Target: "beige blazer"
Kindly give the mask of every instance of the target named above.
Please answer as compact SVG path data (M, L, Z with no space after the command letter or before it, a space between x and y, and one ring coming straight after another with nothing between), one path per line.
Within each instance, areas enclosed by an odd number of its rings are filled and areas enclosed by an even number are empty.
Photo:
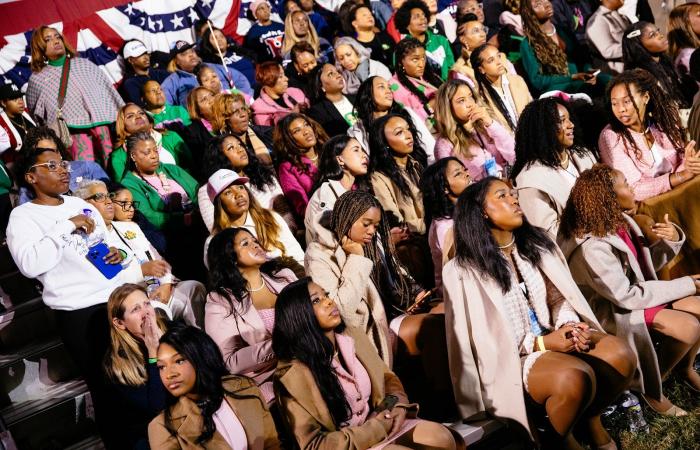
M329 450L356 449L366 449L384 440L388 436L377 418L369 419L362 425L337 429L312 373L307 366L297 360L292 361L280 361L274 376L275 396L280 406L280 411L301 449L325 449ZM370 407L374 409L388 395L395 395L399 399L397 405L408 407L410 416L415 417L418 405L410 404L399 379L378 356L372 344L361 331L348 328L344 333L354 339L356 356L369 374L371 385Z
M223 387L228 391L248 398L237 398L226 394L225 399L243 426L246 436L249 450L274 449L281 449L274 422L258 387L250 379L233 375L222 378ZM203 428L203 421L200 408L191 400L184 396L179 398L176 404L171 407L171 417L174 435L165 426L164 411L151 421L148 427L149 445L152 450L199 450L204 448L214 450L227 450L231 448L220 433L217 430L205 446L195 443Z
M523 78L516 74L510 74L508 73L504 75L508 80L509 90L514 102L516 111L519 117L525 107L533 100L526 83ZM501 111L500 111L491 97L488 91L484 91L483 94L486 98L486 103L488 107L490 115L512 134L514 134L515 130L511 128Z
M539 162L535 162L524 168L515 179L515 185L518 190L520 205L530 223L546 230L554 241L556 238L559 227L561 215L568 199L571 188L572 175L562 168L554 168L543 165ZM590 168L597 162L592 153L588 152L582 155L575 153L571 154L570 161L580 173Z
M228 301L217 293L210 293L205 304L205 330L212 338L220 349L227 367L231 373L248 376L254 379L258 385L270 381L276 365L276 361L272 348L271 336L265 327L259 314L253 305L248 295L239 303L234 303L237 307L236 311L232 313ZM263 279L265 283L272 292L278 293L288 284L296 280L294 273L288 269L282 269L273 277L263 274Z
M514 420L530 431L526 409L520 355L510 330L508 315L501 300L503 296L501 289L491 277L483 275L471 267L461 268L455 258L444 265L443 274L446 324L449 362L455 397L462 418L467 418L484 411L496 416ZM549 289L557 289L575 310L581 319L594 329L603 331L588 304L573 280L561 252L556 248L553 252L543 254L539 267Z
M347 255L330 230L321 226L317 228L317 240L308 244L305 256L305 268L307 275L323 288L336 303L346 325L364 331L385 363L391 368L393 359L388 322L380 294L370 278L373 265L371 260L363 256L351 254Z
M655 398L660 398L662 390L657 358L649 332L644 319L644 309L664 304L695 294L696 290L692 278L684 277L670 281L658 281L655 272L672 259L680 251L686 236L679 230L682 240L675 242L660 240L650 246L644 246L637 260L623 240L616 234L600 237L587 235L580 239L570 240L560 239L560 245L567 258L574 278L606 331L625 339L638 356L638 374L633 387ZM642 232L633 219L625 214L626 220L630 227L630 237L645 242Z
M426 229L424 219L424 212L422 196L418 187L412 184L410 180L406 179L411 187L412 195L408 197L402 193L391 179L387 176L378 172L373 172L370 178L374 194L387 214L392 213L400 220L406 222L411 232L419 234L426 234Z

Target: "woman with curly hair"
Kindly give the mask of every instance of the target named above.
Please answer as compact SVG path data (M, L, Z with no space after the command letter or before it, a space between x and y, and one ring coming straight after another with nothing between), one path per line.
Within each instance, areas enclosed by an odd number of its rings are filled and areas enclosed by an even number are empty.
M318 159L322 145L328 140L328 136L320 125L312 119L302 114L291 113L277 123L273 133L274 149L278 166L278 178L283 191L299 221L304 217L306 207L318 173Z
M592 167L597 161L596 156L586 148L580 144L580 134L574 124L573 114L567 102L555 97L532 101L524 110L516 133L515 160L511 176L517 189L521 206L530 223L547 231L554 240L557 235L561 214L566 204L570 190L582 172Z
M263 397L269 405L273 400L272 377L277 360L272 351L272 331L274 324L274 306L280 291L287 285L298 278L289 268L284 268L279 259L268 260L266 252L254 236L244 228L230 228L220 232L212 239L208 258L209 276L204 325L206 331L217 344L222 353L227 367L231 373L251 377L262 391Z
M676 6L670 13L669 17L668 30L669 52L677 71L682 74L688 74L690 65L690 57L694 50L700 47L700 6L696 3L687 3Z
M390 82L390 87L393 92L394 100L401 103L405 107L413 109L431 130L434 114L433 105L436 92L442 81L439 75L435 73L427 62L425 47L419 40L408 37L401 40L397 45L394 51L395 65L395 73Z
M514 134L519 117L526 105L532 101L532 97L524 79L518 75L509 73L507 68L503 61L503 54L494 45L484 44L473 50L470 56L470 64L474 71L474 75L478 90L483 103L489 107L490 115L503 126L507 128L510 133Z
M581 175L572 190L562 217L560 232L560 243L574 278L605 328L625 340L638 355L638 369L641 377L632 388L643 393L643 397L656 413L669 416L679 416L688 414L670 402L662 393L662 382L674 369L695 392L700 392L700 376L694 369L694 360L700 346L700 275L687 276L668 281L658 281L655 272L674 258L685 241L683 231L665 217L663 221L655 223L649 216L629 216L626 211L635 211L634 191L621 172L604 165L597 165ZM661 343L655 348L654 341Z
M391 89L389 80L379 76L373 76L364 81L358 89L354 109L357 120L354 125L348 129L347 134L356 139L368 154L370 150L369 143L369 131L376 120L390 113L403 113L407 119L410 119L417 130L420 141L428 156L429 163L434 161L433 153L435 145L435 140L422 118L411 108L405 106L394 99L394 95Z
M629 385L635 373L635 355L622 339L606 334L574 281L564 258L556 245L543 230L529 224L518 204L517 193L504 181L488 177L468 187L459 198L454 216L456 256L444 266L443 279L448 348L454 391L461 417L465 418L481 411L512 420L533 434L529 415L536 411L526 405L533 402L546 411L548 420L559 439L552 443L552 448L578 450L582 448L574 436L573 430L577 423L596 449L616 449L615 443L601 423L600 415Z
M685 76L677 72L671 60L666 54L669 48L669 41L659 29L652 23L640 21L630 26L626 31L622 43L624 67L626 71L639 68L650 72L661 86L666 98L676 101L678 109L689 109L693 102L693 97L697 91L697 84L685 74Z
M429 9L425 2L421 0L407 0L396 12L394 18L394 22L397 29L402 35L403 38L408 37L414 38L424 45L426 55L430 64L436 72L439 72L442 80L446 80L450 69L455 62L449 41L443 36L434 34L428 30L428 23L431 16Z
M436 126L439 136L435 148L436 159L452 156L458 157L466 167L472 180L478 180L489 175L495 176L499 174L507 176L506 166L514 164L514 137L498 122L491 118L487 109L480 104L472 88L465 80L453 79L443 84L438 91L436 98Z
M453 219L454 207L459 196L472 181L468 172L460 160L454 157L446 157L427 167L423 173L420 182L420 187L426 209L425 214L425 223L428 230L428 241L431 253L434 269L435 286L438 293L442 294L442 283L443 251L446 251L446 237L453 227Z
M525 38L521 42L520 50L524 69L536 95L553 90L559 90L571 93L586 91L591 92L602 92L606 83L609 78L604 74L596 75L587 65L580 69L575 62L567 59L573 52L575 43L565 40L563 35L558 34L552 20L554 10L549 0L521 0L520 5L520 10Z
M235 171L238 175L249 179L249 190L253 196L264 209L279 210L280 215L289 210L282 191L273 169L262 164L259 160L239 137L229 134L223 134L213 138L204 153L203 164L203 172L208 178L219 169L227 169ZM199 187L198 194L200 212L207 228L211 231L214 221L214 205L209 199L207 192L207 184Z
M201 447L222 449L257 448L268 450L280 450L280 446L274 422L260 390L250 378L234 375L230 375L217 345L205 332L193 327L173 326L161 337L157 355L157 365L162 383L167 391L164 410L149 424L148 433L150 449L184 449Z
M204 244L204 258L206 263L210 244L214 236L227 228L242 227L249 231L257 240L270 258L284 257L291 267L296 268L303 263L304 253L289 227L281 216L275 212L262 207L248 189L249 178L239 176L236 172L226 169L220 169L210 176L207 185L207 194L210 200L214 205L214 220L211 234Z
M642 201L666 192L691 180L700 173L700 159L694 149L694 140L686 144L676 102L668 101L668 96L659 85L659 79L642 68L624 72L613 79L607 88L611 117L610 125L604 128L599 137L599 149L602 162L622 172L630 184L634 187L636 200Z

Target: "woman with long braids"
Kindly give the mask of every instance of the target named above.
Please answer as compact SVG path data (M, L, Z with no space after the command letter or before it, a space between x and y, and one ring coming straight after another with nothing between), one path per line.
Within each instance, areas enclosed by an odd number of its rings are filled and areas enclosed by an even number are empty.
M446 157L427 167L423 173L420 182L420 187L426 209L425 214L425 223L428 230L428 241L432 258L434 270L435 286L438 293L442 294L442 283L443 251L446 250L445 241L447 234L452 230L454 207L459 196L472 181L468 172L460 160L454 157Z
M360 145L358 141L346 135L340 135L329 139L322 148L320 156L319 169L319 176L306 209L304 221L306 232L306 243L314 241L318 232L319 222L325 213L332 210L338 198L344 193L351 190L360 189L366 191L370 189L369 181L366 177L369 164L369 157Z
M631 216L626 213L635 209L634 193L621 172L604 165L597 165L581 175L572 190L562 217L559 241L572 273L602 324L628 343L638 355L638 368L641 378L634 386L656 413L668 416L688 415L685 411L674 405L662 393L662 381L674 370L696 392L700 392L700 377L693 366L700 344L700 275L686 276L667 281L658 281L655 272L675 257L685 241L685 236L679 227L669 221L667 215L662 222L656 223L648 216ZM655 351L654 343L660 341Z
M561 215L572 187L582 172L592 167L597 161L595 155L580 144L580 132L578 136L571 110L566 101L553 97L533 101L524 110L516 133L515 160L511 176L517 189L521 207L530 223L547 231L552 239L556 239Z
M571 275L561 252L544 231L529 224L519 206L516 192L504 181L488 177L468 187L459 198L454 219L456 255L443 269L443 279L448 347L454 390L461 416L465 418L484 410L495 415L516 421L532 435L526 407L526 396L545 409L550 423L560 439L552 448L582 449L571 432L578 421L583 421L595 449L616 449L616 445L599 420L601 412L627 388L635 374L636 362L634 353L621 339L605 333Z
M394 51L395 65L395 73L390 82L390 88L393 92L394 100L400 103L405 107L413 109L427 126L432 129L432 121L427 120L433 118L434 112L433 108L434 98L438 88L442 84L442 80L431 68L427 63L424 44L414 38L408 37L401 40L397 45Z
M322 127L314 120L302 114L291 113L278 122L273 133L274 149L278 166L278 178L283 191L300 222L304 216L306 206L318 173L318 159L322 145L327 141L328 137Z
M568 59L573 53L575 43L564 39L565 34L558 34L552 20L554 10L549 0L521 0L520 5L520 12L525 38L521 42L520 50L524 69L536 95L553 90L560 90L568 93L585 92L602 92L609 78L604 74L595 75L593 71L587 66L579 68L576 63Z
M209 199L214 205L214 220L211 234L204 244L204 252L206 261L211 239L220 232L228 228L241 227L249 231L258 241L270 258L283 257L293 259L297 264L291 262L293 267L303 264L304 258L304 253L289 227L281 216L275 212L262 207L251 193L248 187L249 179L238 175L236 172L226 169L219 169L209 177L206 190Z
M533 101L526 83L518 74L509 74L501 58L502 53L494 46L487 43L473 50L470 57L471 67L473 68L479 94L484 104L489 107L489 111L492 117L507 129L514 135L519 117L526 105Z
M439 136L435 148L435 157L438 159L450 156L458 157L466 167L472 180L478 180L489 175L507 175L505 168L514 163L515 156L513 136L498 122L491 118L487 109L481 105L469 83L458 79L453 79L443 84L438 91L436 103L436 126Z
M666 54L669 48L669 41L661 31L652 23L640 21L628 27L622 40L623 60L626 72L633 69L643 69L651 73L657 82L662 86L662 90L668 99L675 101L680 109L690 108L693 102L693 97L697 91L697 84L688 75L684 77L675 70L672 60Z
M622 172L635 191L635 200L642 201L668 191L691 180L700 173L700 159L696 154L693 140L686 145L683 131L676 103L668 100L668 95L659 86L659 79L644 69L635 69L623 73L615 77L608 86L608 95L612 117L610 123L601 133L599 139L599 149L602 162Z
M156 362L159 339L167 329L165 323L157 314L143 287L136 284L126 283L115 289L108 298L107 309L111 345L104 358L103 369L108 385L117 395L113 396L110 406L112 417L119 417L119 421L113 421L115 445L119 448L136 450L146 448L148 441L147 428L149 423L165 406L166 391L160 379Z
M263 208L274 210L282 215L289 212L289 208L273 169L263 164L244 142L238 136L231 134L222 134L213 138L204 152L203 159L203 173L209 177L220 169L228 169L237 172L239 176L249 178L249 189L252 195ZM198 189L198 200L201 214L205 224L210 231L213 227L214 219L214 205L209 199L206 184Z
M273 349L279 360L274 381L282 416L300 448L314 448L322 450L355 449L406 448L457 449L455 441L448 429L437 423L415 419L417 410L416 404L410 404L400 380L378 356L370 341L364 334L346 326L336 303L322 287L307 277L288 285L280 294L275 307L275 327L273 333ZM391 399L393 406L386 408L379 406L384 399Z
M154 450L200 448L235 449L242 448L279 449L280 445L274 423L260 390L250 378L230 375L217 345L205 332L194 327L173 326L161 337L157 355L157 365L162 383L168 392L165 408L149 425L148 430L150 448Z
M366 152L370 152L369 139L369 132L374 121L390 113L402 113L408 117L417 129L420 141L428 156L428 162L434 162L433 152L435 141L424 120L411 108L403 105L394 99L389 80L379 76L373 76L364 81L359 87L355 101L355 114L358 120L348 129L347 134L357 140Z
M283 287L298 279L291 270L283 267L279 259L268 259L265 251L255 237L244 228L229 228L218 233L212 240L208 256L209 278L209 292L205 306L205 330L219 346L230 373L248 376L254 379L268 404L274 399L272 377L277 361L272 350L272 331L274 324L274 310L276 299Z

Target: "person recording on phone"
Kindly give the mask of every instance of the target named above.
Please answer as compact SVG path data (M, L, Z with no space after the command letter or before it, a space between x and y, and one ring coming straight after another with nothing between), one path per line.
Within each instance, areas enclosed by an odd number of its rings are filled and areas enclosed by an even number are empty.
M308 277L287 285L279 294L275 307L275 326L273 330L273 350L279 359L274 378L274 383L281 414L300 448L333 449L369 448L376 449L387 447L403 448L457 449L455 441L448 429L437 423L416 419L417 405L410 403L399 379L379 357L365 334L345 325L341 317L340 309L323 288Z
M7 230L7 245L16 265L24 276L37 279L43 286L43 302L54 311L57 328L66 349L85 378L93 397L98 425L101 412L101 360L108 345L108 336L106 304L111 292L126 281L129 275L120 266L121 256L116 248L110 248L103 242L107 229L99 211L82 199L64 195L69 190L70 174L70 162L64 160L55 149L34 147L21 151L14 167L15 177L20 184L34 193L34 199L15 208L11 213Z

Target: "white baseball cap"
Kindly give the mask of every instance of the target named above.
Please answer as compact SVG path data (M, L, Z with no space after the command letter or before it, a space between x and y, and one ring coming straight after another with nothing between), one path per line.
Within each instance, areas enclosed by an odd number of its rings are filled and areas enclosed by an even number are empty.
M233 184L246 184L249 182L249 178L240 176L234 171L227 169L219 169L209 177L207 185L207 192L209 199L213 202L218 195L228 187Z
M125 44L123 51L123 55L126 60L130 57L138 57L144 54L144 53L148 53L148 49L146 47L141 41L137 40L131 40Z

